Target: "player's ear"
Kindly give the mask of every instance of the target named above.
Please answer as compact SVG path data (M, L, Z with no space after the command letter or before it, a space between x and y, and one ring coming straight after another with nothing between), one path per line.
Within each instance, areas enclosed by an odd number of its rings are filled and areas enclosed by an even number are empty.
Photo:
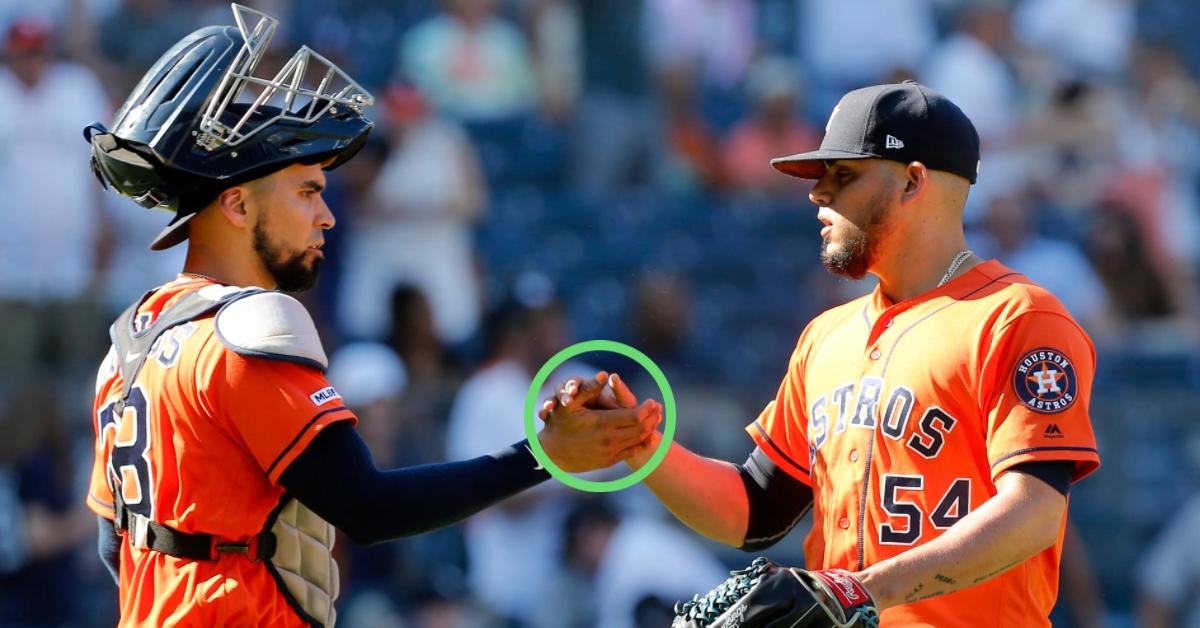
M907 164L903 171L903 182L902 201L907 202L921 196L929 184L929 170L924 164L918 161L914 161Z
M246 203L248 196L246 187L242 185L237 185L222 191L218 196L215 202L220 212L229 223L237 227L248 227L251 223L248 214L249 210Z

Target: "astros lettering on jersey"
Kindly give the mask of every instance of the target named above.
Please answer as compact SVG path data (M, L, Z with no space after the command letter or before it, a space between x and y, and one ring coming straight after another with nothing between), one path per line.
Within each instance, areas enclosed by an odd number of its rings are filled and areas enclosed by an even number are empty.
M92 511L111 520L114 516L114 490L120 490L127 509L180 532L208 534L234 542L248 542L260 532L285 495L278 478L323 427L337 421L356 420L318 369L295 363L240 355L227 348L215 334L212 314L170 329L152 348L121 414L112 411L124 384L112 350L98 372L94 410L95 456L87 502ZM121 543L119 595L122 625L216 625L308 626L291 606L264 563L241 553L219 553L214 561L187 560L133 546L125 537ZM151 294L139 308L139 326L143 328L183 296L213 282L182 277Z
M934 539L997 492L995 480L1014 465L1032 461L1074 461L1073 480L1079 480L1099 467L1099 457L1087 412L1096 358L1090 339L1052 295L996 261L986 261L943 287L894 305L879 291L828 311L812 321L800 338L777 396L746 430L775 463L814 490L814 527L804 543L808 568L859 570ZM884 626L1050 626L1047 618L1056 599L1064 522L1055 545L998 576L963 590L884 610Z

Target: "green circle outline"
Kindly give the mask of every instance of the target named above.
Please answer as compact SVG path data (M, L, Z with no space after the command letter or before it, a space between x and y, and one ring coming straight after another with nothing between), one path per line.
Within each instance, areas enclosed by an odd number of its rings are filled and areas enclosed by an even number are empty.
M582 491L602 493L622 490L640 482L657 468L665 458L674 436L676 419L676 410L673 392L664 373L648 356L632 346L612 340L595 339L581 342L568 346L554 355L538 370L531 383L526 396L524 426L530 450L539 463L554 477L568 486ZM576 477L558 467L544 451L537 436L535 409L541 387L556 368L571 358L585 352L604 351L613 352L631 359L647 370L662 393L664 410L664 427L662 440L650 460L639 469L624 477L606 481L594 481Z

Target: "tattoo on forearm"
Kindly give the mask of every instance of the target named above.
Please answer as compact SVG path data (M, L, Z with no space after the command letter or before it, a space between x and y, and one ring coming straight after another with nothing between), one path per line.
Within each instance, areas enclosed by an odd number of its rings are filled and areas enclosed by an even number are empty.
M922 596L910 598L906 598L905 603L912 603L917 602L945 594L948 591L944 590L938 590Z
M989 573L979 577L972 581L974 585L985 581L1004 572L1024 561L1022 560L1017 560L1001 567Z
M954 585L958 582L954 579L939 573L935 575L935 580L942 583L950 585Z

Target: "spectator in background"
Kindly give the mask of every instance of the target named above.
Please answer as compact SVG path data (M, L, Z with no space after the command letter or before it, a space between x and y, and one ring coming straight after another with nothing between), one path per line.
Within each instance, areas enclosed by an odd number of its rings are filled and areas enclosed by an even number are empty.
M799 58L804 60L815 84L810 88L811 104L823 119L845 91L873 83L878 83L898 68L916 68L934 43L936 36L932 0L857 0L852 11L841 3L822 0L797 0Z
M665 176L663 169L667 162L661 113L653 100L651 72L647 61L644 0L588 0L578 4L582 27L584 82L583 96L576 121L573 162L575 186L586 196L603 197L632 187L657 185Z
M1200 587L1200 495L1186 503L1164 529L1143 557L1134 582L1139 583L1138 619L1142 628L1200 628L1200 596L1196 595Z
M162 54L201 23L195 3L180 4L165 0L121 0L119 6L102 21L97 31L100 51L111 64L114 73L113 82L109 87L114 94L128 94L144 73L144 69L152 66Z
M391 324L386 343L403 359L414 382L437 382L448 375L448 358L445 347L440 340L429 301L420 289L410 284L401 284L396 286L392 292L390 304Z
M1005 57L1011 42L1010 15L1004 0L984 0L964 4L958 10L955 30L935 46L921 68L921 82L941 92L958 104L973 122L984 145L1006 143L1014 129L1020 113L1017 85Z
M659 71L657 78L664 115L665 143L668 151L667 178L663 182L668 191L680 193L715 192L724 189L726 178L718 150L716 133L700 110L698 101L699 93L695 68L687 64L681 64Z
M174 277L183 266L186 251L181 247L164 251L151 251L146 244L154 239L162 229L163 218L159 213L143 211L125 196L106 194L100 201L108 231L122 235L109 241L110 260L103 278L103 302L105 313L105 323L115 319L121 311L143 294L145 286L162 284Z
M471 457L496 450L496 443L512 443L524 435L524 402L533 374L555 353L569 344L569 334L561 303L554 299L553 289L546 278L528 274L517 281L511 298L489 314L485 327L488 350L485 364L464 383L451 411L446 438L446 458L455 459L459 456ZM490 609L505 618L529 624L544 602L547 588L554 579L556 559L561 549L561 524L565 511L561 484L552 481L525 492L466 521L465 536L469 569L468 580L473 593ZM567 365L548 380L555 383L571 376L594 376L596 371Z
M481 217L487 195L476 157L469 142L459 127L434 115L423 95L414 88L397 86L390 89L386 98L392 149L365 201L359 205L348 241L341 303L343 327L353 337L382 338L388 327L388 299L392 288L401 282L416 284L430 300L438 333L444 342L453 344L466 340L478 326L480 300L471 229Z
M1138 333L1127 338L1129 345L1152 350L1177 350L1182 346L1200 342L1196 317L1191 301L1195 287L1187 285L1172 286L1166 275L1157 267L1137 225L1129 213L1114 207L1107 207L1095 212L1087 234L1086 249L1094 267L1105 284L1112 298L1116 314L1127 334Z
M578 10L570 0L529 0L526 4L524 15L529 31L532 35L532 51L539 89L542 110L550 120L560 123L566 122L575 110L582 86L582 27Z
M1063 76L1115 77L1127 69L1136 29L1135 0L1020 0L1014 15L1014 26L1017 37L1023 44L1050 54L1060 65L1060 71Z
M372 91L385 86L397 72L397 39L414 26L437 12L441 0L351 0L344 2L330 2L326 0L268 0L285 5L274 12L257 7L272 15L290 14L279 26L288 30L283 34L295 45L303 44L322 51L336 51L340 58L337 62L339 66L346 69L363 85Z
M691 328L692 300L690 287L684 277L669 273L648 272L639 277L633 289L630 323L633 345L652 358L672 381L678 384L687 381L696 367L689 353L689 344ZM639 368L628 374L627 383L635 387L637 379L648 375L643 369Z
M696 592L709 590L728 576L720 563L687 534L674 525L644 516L618 516L601 497L577 501L565 521L565 544L562 556L563 576L554 581L536 628L579 628L597 626L608 628L635 628L667 625L648 620L666 607L668 623L673 613L668 612L676 600L690 599Z
M805 151L818 147L821 137L819 131L808 125L800 115L800 86L796 61L781 57L765 57L756 62L749 73L745 88L754 106L753 117L746 119L731 130L720 152L725 158L725 168L732 191L740 194L768 196L778 198L793 198L798 193L795 184L780 177L769 164L771 158L794 151Z
M7 221L0 233L0 335L0 379L10 383L13 377L44 369L81 368L103 353L104 336L96 287L106 265L106 242L101 205L101 191L95 184L86 159L79 159L81 125L108 117L110 107L96 77L84 67L55 59L51 25L33 20L18 20L11 25L4 40L5 65L0 69L0 207Z
M755 3L749 0L646 0L647 46L651 65L660 72L683 65L694 68L699 86L728 92L740 86L755 53Z
M85 570L80 569L80 548L95 549L94 521L77 498L71 439L60 392L55 384L42 381L5 396L0 407L0 428L6 436L0 440L0 625L11 626L47 625L72 625L84 619L104 622L81 603L93 601L78 592L82 591Z
M987 176L981 178L968 199L966 221L972 224L995 195L1007 194L1013 179L1023 176L1023 158L1017 141L1022 111L1021 94L1007 59L1012 49L1010 15L1005 0L983 0L962 4L955 15L956 29L936 45L921 67L921 81L948 96L967 114L975 125L981 139L981 167L987 167Z
M1094 270L1085 252L1077 245L1067 240L1053 239L1041 235L1033 219L1035 208L1031 199L1018 195L1011 194L992 198L983 219L983 232L971 240L983 258L994 257L1013 269L1027 276L1059 298L1069 311L1098 343L1103 344L1115 337L1114 321L1106 289Z
M1113 176L1118 153L1119 140L1113 120L1118 119L1119 97L1111 86L1070 80L1056 85L1045 108L1036 112L1026 123L1028 173L1038 197L1070 220L1079 220L1096 206L1107 181Z
M446 11L414 26L404 37L399 51L399 66L427 96L438 111L465 121L488 121L514 117L532 111L537 104L538 95L536 75L525 36L515 25L496 15L496 0L443 0Z

